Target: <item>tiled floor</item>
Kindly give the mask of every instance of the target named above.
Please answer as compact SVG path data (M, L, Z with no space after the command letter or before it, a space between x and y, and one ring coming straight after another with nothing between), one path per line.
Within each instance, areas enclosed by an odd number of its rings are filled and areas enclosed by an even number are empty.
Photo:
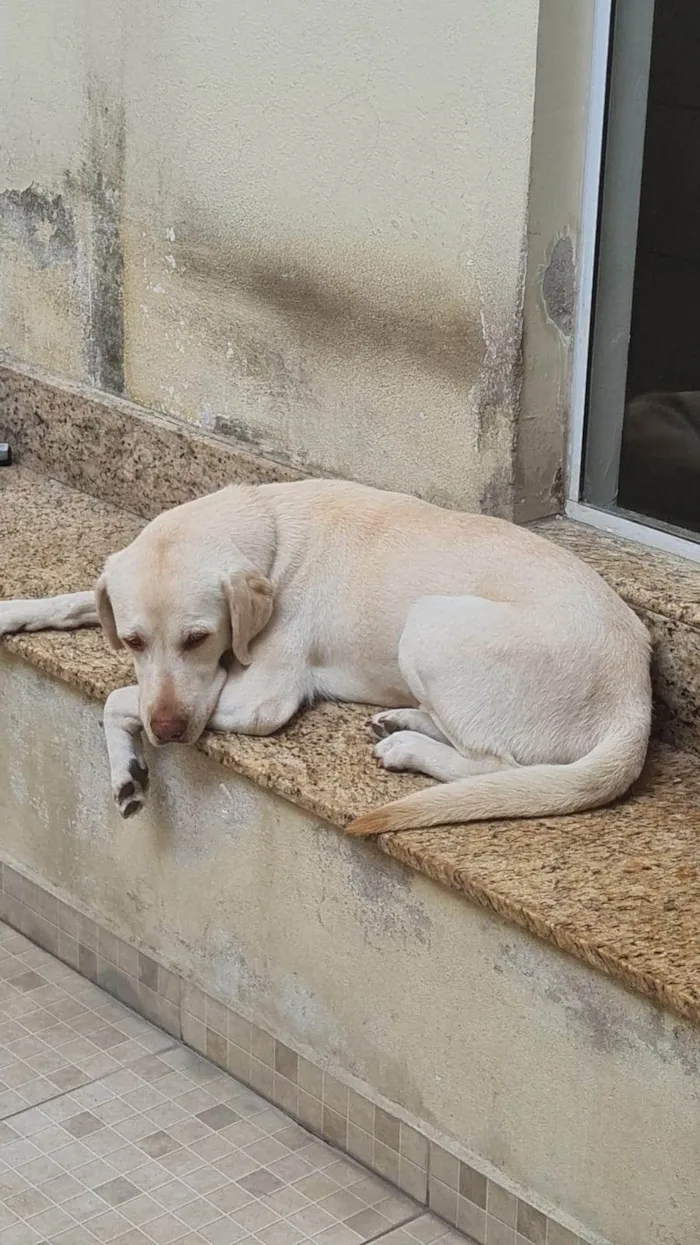
M390 1186L312 1136L251 1091L140 1018L16 932L0 924L0 1245L172 1245L358 1245L380 1238L389 1245L465 1245L466 1239Z

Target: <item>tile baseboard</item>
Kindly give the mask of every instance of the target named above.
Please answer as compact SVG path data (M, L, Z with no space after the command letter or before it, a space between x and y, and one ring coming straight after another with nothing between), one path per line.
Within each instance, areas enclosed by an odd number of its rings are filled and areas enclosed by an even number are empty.
M232 1075L327 1142L345 1152L481 1245L609 1245L602 1237L567 1226L460 1155L456 1142L404 1119L335 1076L153 957L151 952L132 946L10 863L0 862L0 919L99 986L139 1014Z

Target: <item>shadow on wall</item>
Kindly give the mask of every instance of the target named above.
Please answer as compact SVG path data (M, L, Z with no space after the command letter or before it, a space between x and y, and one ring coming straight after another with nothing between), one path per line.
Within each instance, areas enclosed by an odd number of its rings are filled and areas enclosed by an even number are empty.
M322 344L334 350L361 351L375 356L401 355L461 385L472 385L484 361L485 345L479 314L464 306L466 299L436 276L409 265L374 267L377 257L368 252L339 254L337 266L320 270L311 257L314 243L297 240L286 253L274 253L242 238L228 238L206 225L195 211L175 227L172 248L177 272L210 289L250 298L281 317L302 336L312 335Z

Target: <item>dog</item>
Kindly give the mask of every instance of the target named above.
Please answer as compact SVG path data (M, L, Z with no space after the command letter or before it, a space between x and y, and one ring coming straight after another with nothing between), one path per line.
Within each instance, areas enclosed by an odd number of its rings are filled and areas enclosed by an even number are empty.
M142 732L154 746L194 743L205 729L268 736L283 727L302 707L323 699L385 706L371 719L377 760L387 769L423 772L443 784L414 792L349 823L349 834L366 835L477 820L569 814L608 803L625 793L643 770L651 723L650 640L643 624L592 568L532 531L499 519L450 511L411 497L340 480L317 480L227 488L165 512L148 524L129 546L109 557L94 590L52 598L0 602L0 634L101 625L111 646L132 656L138 685L113 691L106 702L104 720L114 798L122 816L132 816L144 805L148 778Z

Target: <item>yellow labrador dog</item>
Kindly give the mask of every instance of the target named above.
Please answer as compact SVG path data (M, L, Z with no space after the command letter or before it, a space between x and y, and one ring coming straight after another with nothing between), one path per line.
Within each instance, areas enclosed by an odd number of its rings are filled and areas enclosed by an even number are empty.
M650 643L643 624L591 568L538 535L498 519L451 512L413 498L340 481L312 480L254 487L233 486L160 515L125 549L111 556L93 592L0 603L0 633L101 625L111 645L131 652L138 685L113 692L105 706L105 727L115 801L124 817L140 811L148 782L141 732L155 745L196 742L205 728L267 736L282 727L302 706L318 700L356 701L388 707L372 719L376 757L386 769L419 771L445 784L413 793L350 824L357 835L484 819L565 814L604 804L625 792L642 770L651 726Z

